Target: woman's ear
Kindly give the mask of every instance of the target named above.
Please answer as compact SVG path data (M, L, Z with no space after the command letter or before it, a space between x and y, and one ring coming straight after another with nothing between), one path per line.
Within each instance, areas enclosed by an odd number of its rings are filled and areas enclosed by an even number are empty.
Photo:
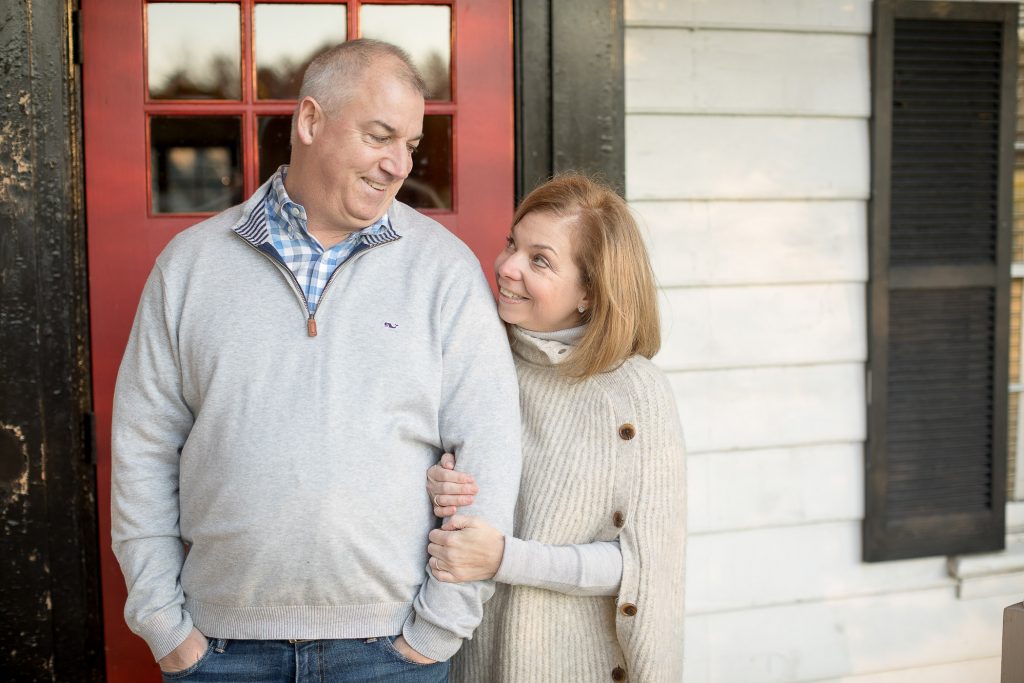
M581 288L583 291L583 295L578 303L577 309L581 314L590 309L592 304L589 292L589 285L584 284Z

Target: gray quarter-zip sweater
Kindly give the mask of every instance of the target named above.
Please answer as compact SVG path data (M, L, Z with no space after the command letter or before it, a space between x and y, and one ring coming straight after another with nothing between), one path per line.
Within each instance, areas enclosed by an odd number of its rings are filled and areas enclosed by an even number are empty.
M160 255L145 287L117 381L113 420L112 541L128 586L125 620L160 659L181 643L194 625L208 637L248 639L363 638L403 633L412 647L432 659L448 659L478 624L493 583L449 584L435 581L427 569L427 534L435 523L424 489L425 472L445 450L458 453L460 468L473 473L482 491L470 511L510 533L520 470L520 425L516 379L505 334L477 260L467 247L440 225L396 201L389 210L394 234L350 257L325 289L312 326L285 267L259 248L253 219L263 208L264 185L247 201L179 234Z

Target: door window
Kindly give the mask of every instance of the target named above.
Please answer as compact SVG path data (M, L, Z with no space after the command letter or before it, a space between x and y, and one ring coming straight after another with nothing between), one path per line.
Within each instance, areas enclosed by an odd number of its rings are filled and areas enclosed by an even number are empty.
M145 4L145 53L147 84L144 108L149 134L150 216L215 213L239 202L289 159L290 119L307 65L320 53L334 45L357 36L387 40L405 49L424 77L429 90L424 127L425 136L410 175L397 198L430 213L446 213L455 210L453 139L459 112L453 97L452 70L453 16L451 4L325 3L256 2L150 2ZM220 116L198 115L216 111Z

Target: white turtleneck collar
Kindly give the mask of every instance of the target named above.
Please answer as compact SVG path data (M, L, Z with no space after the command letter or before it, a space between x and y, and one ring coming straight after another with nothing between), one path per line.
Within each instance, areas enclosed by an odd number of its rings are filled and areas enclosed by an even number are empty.
M578 326L566 329L549 332L538 332L519 327L517 328L527 335L539 339L547 341L556 341L569 346L575 346L582 338L588 325L584 324Z
M511 327L512 350L515 354L532 363L543 365L555 365L566 360L586 331L586 324L577 327L551 332L535 332L516 326Z

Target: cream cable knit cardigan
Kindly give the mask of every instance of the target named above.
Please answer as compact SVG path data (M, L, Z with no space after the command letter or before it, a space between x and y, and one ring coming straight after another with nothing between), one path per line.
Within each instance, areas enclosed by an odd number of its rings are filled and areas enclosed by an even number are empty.
M630 681L679 683L682 677L685 528L685 468L683 438L676 407L667 379L650 361L636 355L614 370L574 384L559 374L556 367L573 349L557 341L536 339L514 328L512 343L519 378L523 428L523 471L515 519L515 537L560 545L619 539L624 563L619 597L580 597L524 586L498 584L495 595L485 607L483 623L452 661L452 683Z

